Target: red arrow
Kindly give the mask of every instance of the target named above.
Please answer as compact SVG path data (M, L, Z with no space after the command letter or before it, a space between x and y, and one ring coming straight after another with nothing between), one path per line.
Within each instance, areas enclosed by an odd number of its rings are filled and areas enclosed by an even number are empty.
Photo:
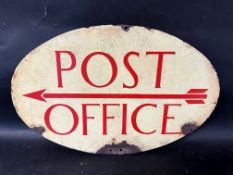
M46 89L44 89L38 91L26 94L24 96L42 101L46 102L46 98L95 98L109 98L122 99L120 98L127 99L185 99L188 104L202 104L206 103L201 99L205 99L207 98L207 94L203 94L208 90L206 89L191 89L185 94L116 94L98 93L94 93L96 94L90 93L45 93Z

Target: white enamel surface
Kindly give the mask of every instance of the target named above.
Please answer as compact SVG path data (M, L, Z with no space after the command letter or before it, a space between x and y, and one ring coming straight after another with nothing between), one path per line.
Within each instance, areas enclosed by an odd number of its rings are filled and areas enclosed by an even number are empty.
M183 107L172 107L168 114L176 117L175 120L169 120L168 127L168 131L181 131L181 127L186 123L195 122L200 125L208 118L216 105L219 93L219 87L217 75L208 59L195 49L186 43L170 35L157 30L149 30L142 27L132 27L126 32L119 26L111 26L109 25L78 29L58 36L41 45L27 55L20 63L15 72L12 82L12 96L14 104L19 115L28 126L32 128L41 126L45 128L44 137L59 144L78 150L94 153L106 144L119 143L123 141L127 141L127 143L136 145L143 151L148 150L162 146L172 142L184 136L183 134L174 135L161 135L162 117L165 103L180 103ZM208 89L205 104L189 105L183 100L131 99L47 99L47 103L25 97L22 95L24 94L43 89L49 92L112 93L181 93L185 93L190 89ZM118 75L113 84L105 88L98 88L92 87L84 81L81 75L80 66L85 56L94 51L101 51L106 52L112 55L117 63L118 67ZM72 133L65 136L61 136L53 133L46 128L44 121L44 113L49 106L58 103L68 104L73 107L79 115L79 124L77 129ZM108 135L102 136L102 111L100 107L90 107L87 114L95 116L95 120L88 120L88 135L82 136L82 117L81 103L111 103L128 104L127 135L121 135L121 119L122 107L109 107L109 115L115 116L115 120L108 120ZM63 82L64 88L58 88L57 85L55 50L71 50L75 55L77 60L77 64L76 68L63 74ZM88 68L91 78L95 83L100 84L106 82L109 78L111 71L109 63L100 58L91 61ZM72 124L72 118L69 111L62 109L56 109L51 118L52 126L56 129L61 132L69 130ZM129 51L136 51L140 53L140 58L130 59L130 63L137 73L139 78L139 82L138 86L132 89L121 88L123 83L132 84L133 80L130 74L123 65L123 56ZM155 56L145 56L146 51L175 51L176 55L167 55L164 59L162 75L161 88L154 88L157 60ZM146 108L139 113L138 122L141 128L147 131L155 129L158 131L151 135L145 135L137 133L132 127L130 119L130 115L137 106L144 103L156 103L158 108ZM65 59L69 62L64 62L63 66L70 65L70 59Z

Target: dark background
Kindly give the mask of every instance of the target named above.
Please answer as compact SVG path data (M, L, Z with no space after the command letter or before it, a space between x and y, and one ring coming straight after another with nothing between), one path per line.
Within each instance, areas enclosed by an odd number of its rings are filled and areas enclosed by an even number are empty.
M176 175L186 175L191 174L206 175L210 174L233 175L233 108L232 93L233 83L232 79L233 73L233 4L233 0L176 0L172 1L144 0L137 1L121 0L78 0L68 1L56 0L52 1L14 0L0 0L0 175L41 175L45 174L87 175L131 174ZM28 128L17 115L12 104L10 90L10 81L15 68L21 59L30 51L42 43L64 32L82 27L102 24L124 24L144 26L159 29L174 35L192 45L206 55L214 66L220 79L221 91L217 107L206 123L196 131L185 138L164 147L135 155L115 156L109 156L95 155L84 153L59 146L45 139Z

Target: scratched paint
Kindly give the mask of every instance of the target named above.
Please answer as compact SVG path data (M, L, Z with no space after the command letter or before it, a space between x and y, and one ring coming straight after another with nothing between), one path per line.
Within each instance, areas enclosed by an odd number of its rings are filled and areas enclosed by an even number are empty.
M177 140L197 129L208 118L215 107L218 99L220 89L216 73L208 59L193 47L175 37L161 31L135 26L116 26L106 25L79 29L59 35L38 47L25 56L18 66L12 78L12 99L17 112L25 123L51 141L75 149L91 153L110 154L129 154L153 149L167 144Z

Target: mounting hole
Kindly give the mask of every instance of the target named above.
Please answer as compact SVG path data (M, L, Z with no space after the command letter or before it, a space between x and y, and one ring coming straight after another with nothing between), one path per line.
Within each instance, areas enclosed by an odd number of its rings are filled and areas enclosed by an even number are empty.
M122 148L120 148L120 151L122 151Z
M122 30L127 31L125 32L129 31L130 26L128 25L121 25Z

